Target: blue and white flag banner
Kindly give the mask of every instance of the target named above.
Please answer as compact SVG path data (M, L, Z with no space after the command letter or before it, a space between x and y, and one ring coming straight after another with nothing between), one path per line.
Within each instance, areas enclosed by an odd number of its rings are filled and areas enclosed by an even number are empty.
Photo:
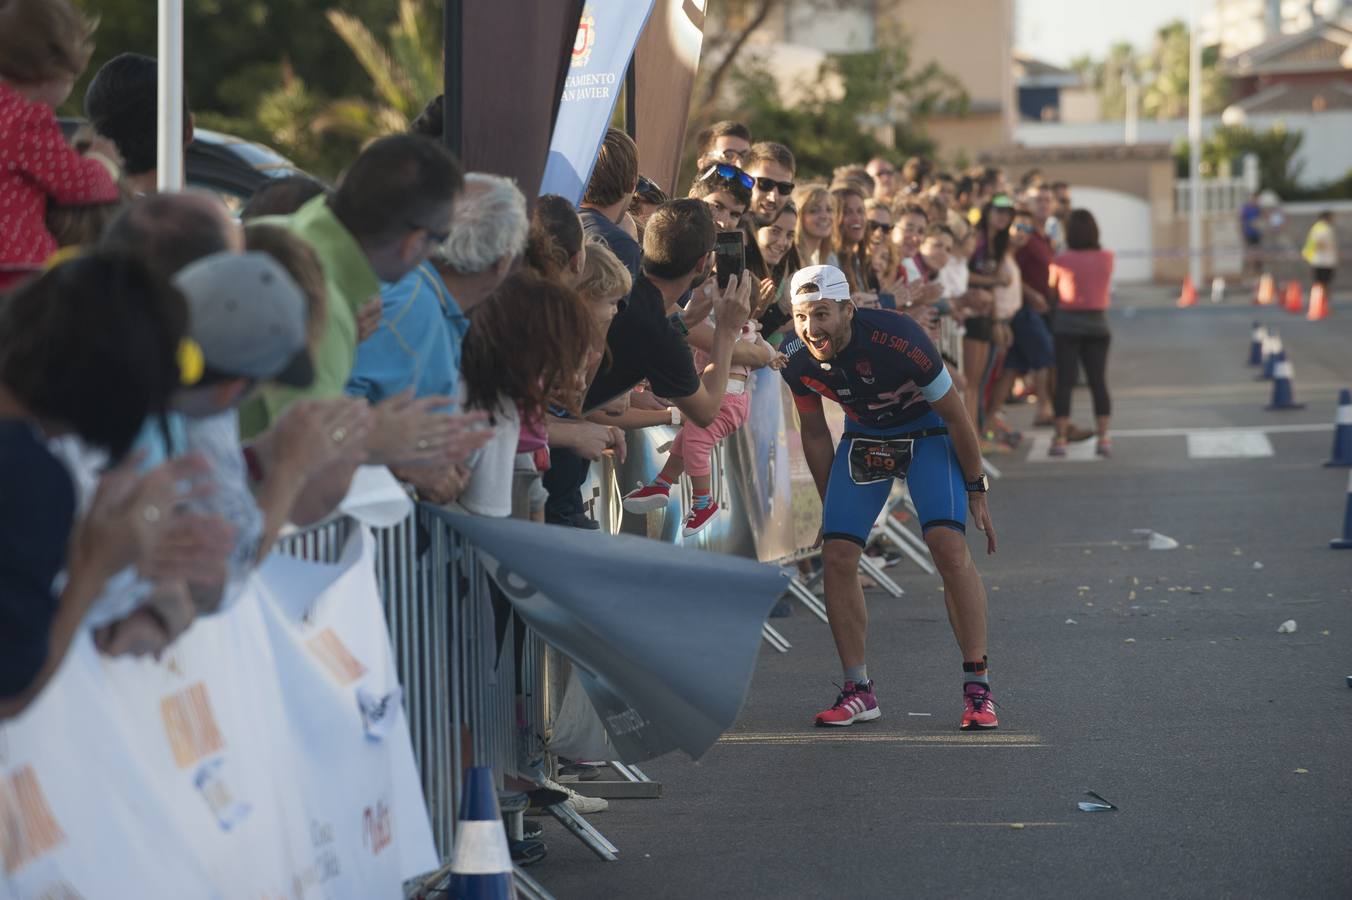
M558 194L577 204L581 201L600 147L625 81L625 75L640 35L653 8L654 0L588 0L581 18L554 128L540 194Z

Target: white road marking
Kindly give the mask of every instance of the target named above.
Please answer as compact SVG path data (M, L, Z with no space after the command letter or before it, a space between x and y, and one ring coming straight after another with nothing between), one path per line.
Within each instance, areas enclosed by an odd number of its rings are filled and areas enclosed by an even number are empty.
M1191 434L1211 432L1252 432L1272 434L1277 433L1313 433L1332 430L1332 424L1274 424L1270 425L1197 427L1183 428L1168 428L1112 430L1110 435L1115 439L1125 437L1158 437L1187 436Z
M1274 456L1274 450L1267 434L1314 433L1332 431L1332 424L1272 424L1268 425L1247 426L1176 428L1151 428L1114 430L1110 433L1113 439L1183 437L1187 440L1189 457L1196 459L1244 458L1262 458ZM1047 434L1038 434L1031 439L1026 459L1027 463L1068 462L1088 462L1100 460L1095 454L1093 440L1069 444L1067 457L1055 458L1047 456L1053 438Z
M1189 457L1193 459L1217 459L1270 457L1274 455L1274 449L1266 434L1254 431L1200 431L1187 434L1187 447Z

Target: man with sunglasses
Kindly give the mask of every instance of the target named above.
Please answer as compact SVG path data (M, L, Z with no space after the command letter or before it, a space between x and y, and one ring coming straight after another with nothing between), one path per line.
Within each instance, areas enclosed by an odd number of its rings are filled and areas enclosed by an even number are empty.
M415 133L384 137L367 147L352 164L333 196L319 195L288 216L262 218L256 221L283 227L307 241L314 248L324 271L327 299L325 330L316 348L315 380L307 390L269 386L243 408L240 420L246 437L258 434L300 395L323 398L341 396L354 366L358 341L357 312L379 293L382 282L395 283L428 259L450 234L454 197L463 189L464 177L458 160L438 141Z
M790 360L782 371L799 413L804 456L823 500L822 558L827 615L844 673L844 685L834 704L815 716L818 727L841 727L882 717L865 661L867 614L857 565L874 523L898 479L906 479L929 549L944 582L944 597L962 656L963 730L988 730L998 727L987 675L987 595L965 540L968 513L986 537L987 553L995 553L996 539L985 496L990 484L983 472L978 435L935 345L914 319L880 310L856 309L844 274L836 267L818 265L798 270L791 282L792 315L797 338L783 347ZM822 398L836 402L846 414L846 430L836 447L823 410Z
M758 227L767 227L773 224L791 197L794 187L796 164L794 156L788 147L775 142L761 142L752 146L744 168L746 172L752 179L750 210Z

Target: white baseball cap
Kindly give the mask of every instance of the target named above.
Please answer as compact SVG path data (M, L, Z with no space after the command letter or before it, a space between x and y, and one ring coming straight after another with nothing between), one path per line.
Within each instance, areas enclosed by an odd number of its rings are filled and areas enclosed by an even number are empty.
M842 271L831 265L813 265L798 270L791 279L790 296L792 304L807 303L819 300L847 301L851 299L850 287Z

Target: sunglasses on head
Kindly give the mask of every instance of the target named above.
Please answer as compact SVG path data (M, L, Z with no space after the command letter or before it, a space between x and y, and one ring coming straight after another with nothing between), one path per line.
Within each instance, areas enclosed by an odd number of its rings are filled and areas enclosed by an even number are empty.
M653 202L664 202L666 198L665 192L656 184L645 176L639 175L635 194L645 199L649 199Z
M871 232L876 231L886 231L892 228L891 224L873 220L868 220L868 227Z
M759 177L754 180L757 187L763 192L767 193L773 190L777 190L780 195L786 195L791 194L795 186L794 182L785 182L763 177Z
M1031 234L1035 233L1035 228L1026 224L1019 224L1014 226L1015 230L1022 233Z
M700 176L700 182L716 177L729 181L735 181L740 183L749 190L755 185L755 180L737 166L725 163L713 165Z

